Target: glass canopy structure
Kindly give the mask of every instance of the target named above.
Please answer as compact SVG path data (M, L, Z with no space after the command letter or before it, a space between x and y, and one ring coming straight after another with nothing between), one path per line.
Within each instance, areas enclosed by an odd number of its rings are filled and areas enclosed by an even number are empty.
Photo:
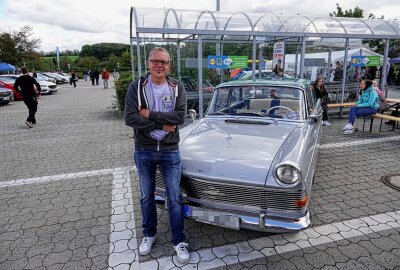
M273 13L219 12L206 10L193 10L158 8L132 7L130 13L130 31L131 53L133 78L135 78L133 56L133 42L136 42L138 58L138 67L139 77L141 74L140 43L144 41L161 42L176 42L179 46L180 42L198 42L198 55L202 55L202 42L225 43L253 43L252 59L256 59L256 49L258 44L272 40L292 38L298 38L302 47L301 53L300 78L304 74L304 59L306 42L311 42L319 44L345 44L346 53L352 40L361 39L383 39L386 43L383 63L387 63L389 40L394 39L400 39L400 20L390 20L354 18L293 15L288 15ZM199 84L198 89L202 89L202 62L199 58L198 64L199 74ZM253 80L255 77L255 61L253 61ZM383 74L386 75L386 65L383 65ZM178 70L180 70L180 58L178 54ZM343 78L346 78L346 69L343 69ZM342 91L344 91L345 83L343 79ZM200 91L200 102L202 102L202 92ZM344 65L346 65L347 55L346 55ZM384 82L381 87L384 88Z
M351 38L373 38L380 39L393 38L398 39L400 34L400 21L394 20L369 19L357 18L333 17L314 17L299 15L287 15L272 13L256 13L234 12L234 13L193 10L134 7L130 10L133 17L131 23L131 37L135 37L137 33L149 33L148 37L160 37L160 34L170 34L167 39L181 39L188 35L248 36L303 37Z

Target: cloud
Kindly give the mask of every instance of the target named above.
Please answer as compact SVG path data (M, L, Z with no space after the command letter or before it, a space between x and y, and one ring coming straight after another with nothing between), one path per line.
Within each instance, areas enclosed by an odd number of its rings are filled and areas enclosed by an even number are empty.
M82 45L104 42L116 42L129 43L129 14L131 6L137 4L154 8L171 8L205 10L216 10L216 0L193 1L181 0L150 0L143 2L128 0L100 1L96 0L33 0L25 1L22 5L20 1L10 0L0 0L0 12L2 19L1 31L17 30L24 25L31 25L34 30L34 36L42 40L40 50L47 51L54 50L57 45L62 49L81 49ZM353 8L358 5L365 10L366 15L373 13L377 16L385 15L385 18L397 17L400 6L397 1L381 0L374 1L370 0L329 0L325 1L303 0L300 5L299 0L286 0L282 1L262 0L241 1L235 0L220 0L222 11L238 11L264 13L268 12L290 14L301 14L315 16L328 16L329 12L335 11L336 1L345 9ZM151 20L151 9L144 19Z

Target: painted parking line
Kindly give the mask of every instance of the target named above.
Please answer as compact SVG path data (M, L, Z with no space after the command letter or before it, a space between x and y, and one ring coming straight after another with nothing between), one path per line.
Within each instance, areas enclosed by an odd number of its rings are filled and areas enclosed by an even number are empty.
M400 140L400 136L389 136L391 137L378 138L370 139L366 139L350 141L346 142L334 143L324 144L319 146L319 149L327 149L345 147L356 146L368 144L372 144L390 141L398 141Z
M316 246L354 237L366 235L373 233L391 229L400 228L400 211L379 214L351 220L329 224L307 229L296 233L279 234L238 243L207 249L191 252L191 259L189 263L185 265L178 262L175 257L165 257L150 261L140 263L140 269L158 269L159 265L163 269L172 269L174 266L181 267L185 266L185 269L194 269L203 270L229 266L239 263L267 257Z
M113 178L112 185L112 190L110 236L109 256L108 261L110 270L119 269L117 270L128 269L139 269L137 249L137 243L132 194L129 170L133 168L115 168L113 169L106 169L71 173L14 180L0 182L0 188L20 186L24 185L35 184L72 179L112 174Z
M7 181L0 182L0 188L79 178L107 174L113 174L112 191L109 260L109 270L126 269L169 269L175 267L184 267L190 269L210 269L227 266L256 259L266 258L273 255L280 254L329 243L391 229L400 228L400 211L386 213L314 227L295 233L279 234L227 245L191 252L191 261L187 264L182 264L177 261L176 256L170 257L164 257L149 261L139 263L138 250L138 242L135 225L132 191L130 181L130 168L115 168L57 175Z

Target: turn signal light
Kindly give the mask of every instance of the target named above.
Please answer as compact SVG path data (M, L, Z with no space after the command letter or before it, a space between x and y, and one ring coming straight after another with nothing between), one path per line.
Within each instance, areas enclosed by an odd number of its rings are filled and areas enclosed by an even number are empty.
M302 208L306 206L308 202L308 198L306 195L303 199L295 201L296 206L300 207Z

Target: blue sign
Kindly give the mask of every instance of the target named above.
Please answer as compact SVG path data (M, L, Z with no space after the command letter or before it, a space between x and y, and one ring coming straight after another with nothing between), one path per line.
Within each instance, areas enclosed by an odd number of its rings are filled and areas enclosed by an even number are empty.
M360 67L362 66L366 66L365 59L369 60L365 57L367 56L351 56L351 66L356 66Z
M228 56L208 56L208 68L227 68L231 65L231 61L228 61Z

